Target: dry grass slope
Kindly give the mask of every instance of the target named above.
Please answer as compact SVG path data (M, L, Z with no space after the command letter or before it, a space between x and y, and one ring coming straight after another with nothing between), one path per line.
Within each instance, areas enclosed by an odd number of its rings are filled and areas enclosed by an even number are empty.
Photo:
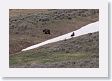
M13 55L10 55L10 67L17 68L98 68L99 66L99 34L97 31L96 33L90 34L85 35L74 38L71 39L58 42L46 45L35 49L24 52L19 52Z
M83 26L93 22L98 21L99 17L99 11L96 9L42 9L44 10L40 9L41 10L37 9L10 9L9 14L9 44L10 50L9 48L10 54L14 54L21 51L22 49L32 45L35 44L42 42L48 39L53 38L57 36L59 36L66 33L76 30ZM50 35L42 33L44 29L48 29L52 32L51 33Z

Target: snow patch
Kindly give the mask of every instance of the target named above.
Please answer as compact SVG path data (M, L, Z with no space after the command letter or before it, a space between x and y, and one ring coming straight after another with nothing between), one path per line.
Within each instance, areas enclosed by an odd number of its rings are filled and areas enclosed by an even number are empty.
M47 44L56 42L61 41L63 40L72 38L71 35L73 32L75 33L75 36L72 37L76 37L90 33L93 33L99 31L99 21L96 22L92 23L82 27L79 29L75 31L72 31L72 32L59 36L48 40L38 44L28 47L22 50L23 51L29 50L42 46Z

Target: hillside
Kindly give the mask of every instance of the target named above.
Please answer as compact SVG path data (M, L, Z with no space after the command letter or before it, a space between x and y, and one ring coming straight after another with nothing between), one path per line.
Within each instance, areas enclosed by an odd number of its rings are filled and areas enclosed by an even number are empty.
M99 34L97 31L96 33L92 33L88 34L73 38L67 40L61 41L54 43L48 44L38 48L31 50L23 52L19 52L12 55L10 55L10 59L9 61L10 67L19 68L50 68L98 68L99 66Z
M14 54L21 51L22 49L35 44L45 41L45 40L53 38L67 33L78 29L83 26L93 22L98 21L99 17L99 11L96 9L42 9L44 10L40 9L41 10L37 9L23 9L25 10L19 9L10 9L9 12L9 52L10 54ZM46 29L50 30L50 34L46 34L42 31Z

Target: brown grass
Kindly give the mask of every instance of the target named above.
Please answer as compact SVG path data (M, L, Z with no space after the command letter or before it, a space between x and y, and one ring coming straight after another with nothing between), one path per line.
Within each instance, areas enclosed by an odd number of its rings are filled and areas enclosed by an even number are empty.
M44 11L44 13L49 10L45 9L10 9L9 12L10 17L12 17L22 15L29 15L33 13L34 14L39 13L43 13Z
M10 9L9 14L10 19L12 19L13 20L9 22L10 26L8 27L10 28L9 31L9 42L10 40L9 45L10 43L9 48L10 54L13 54L18 52L22 50L22 49L27 47L31 45L39 43L52 38L62 35L67 33L78 29L85 25L86 25L93 22L98 21L99 17L98 18L99 14L97 13L93 15L90 15L86 17L78 16L74 17L70 17L73 19L67 19L65 18L69 16L65 16L70 13L63 12L65 15L63 19L51 19L56 15L60 17L58 18L62 17L59 15L62 13L57 14L57 13L55 14L53 10L49 11L51 10L43 9L32 9L34 10L30 9ZM50 20L48 21L43 21L45 22L40 21L35 23L34 24L35 20L34 21L31 19L37 19L39 18L35 18L34 14L38 16L38 15L42 17L42 18L47 15ZM50 35L45 34L42 32L44 28L50 29L51 33ZM28 17L31 16L31 18ZM23 19L23 20L21 19L22 17ZM31 22L28 21L32 20L31 21ZM57 11L59 10L54 10ZM33 25L32 23L33 21ZM21 15L23 16L20 16ZM45 25L42 25L43 24Z

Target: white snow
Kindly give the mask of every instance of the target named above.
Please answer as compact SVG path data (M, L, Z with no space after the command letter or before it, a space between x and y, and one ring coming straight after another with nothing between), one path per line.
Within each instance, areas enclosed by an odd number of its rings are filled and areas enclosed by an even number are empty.
M29 50L42 46L50 43L57 42L62 40L69 39L71 38L71 34L74 32L75 34L76 35L73 37L77 37L85 34L92 33L99 31L99 21L92 23L82 27L79 29L75 31L72 31L72 32L59 36L48 40L38 44L28 47L22 50L23 51Z

